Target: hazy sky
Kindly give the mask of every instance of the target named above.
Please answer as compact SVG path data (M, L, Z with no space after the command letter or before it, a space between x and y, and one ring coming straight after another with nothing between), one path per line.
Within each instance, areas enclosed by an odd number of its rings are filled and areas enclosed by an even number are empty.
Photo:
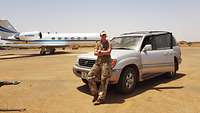
M115 36L125 32L131 32L141 30L165 30L173 32L177 39L179 40L196 41L200 41L200 0L0 0L0 19L7 19L15 26L17 30L21 32L30 31L40 31L47 32L45 31L58 32L99 32L102 30L106 30L111 36Z

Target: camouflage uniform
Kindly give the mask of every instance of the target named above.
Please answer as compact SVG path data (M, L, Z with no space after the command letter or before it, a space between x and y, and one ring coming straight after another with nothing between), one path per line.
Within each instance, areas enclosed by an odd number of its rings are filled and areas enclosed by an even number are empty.
M91 93L93 96L98 94L98 99L105 100L107 89L108 82L111 75L111 56L109 55L105 55L101 56L98 56L97 59L95 63L88 74L88 81ZM96 50L103 50L105 51L109 49L110 44L107 40L105 43L103 43L100 41L98 42L97 42L96 46ZM101 81L101 83L99 89L98 91L97 86L95 80L97 79Z

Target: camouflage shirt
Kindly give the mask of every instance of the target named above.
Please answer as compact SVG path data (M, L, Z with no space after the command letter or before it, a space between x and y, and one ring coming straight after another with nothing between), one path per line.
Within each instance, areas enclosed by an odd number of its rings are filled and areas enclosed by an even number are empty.
M96 44L95 50L96 49L97 50L101 50L105 51L109 49L109 46L111 46L109 41L107 41L104 43L100 41L99 40ZM98 64L107 63L111 63L111 56L109 55L104 55L102 56L98 56L97 59L96 63Z

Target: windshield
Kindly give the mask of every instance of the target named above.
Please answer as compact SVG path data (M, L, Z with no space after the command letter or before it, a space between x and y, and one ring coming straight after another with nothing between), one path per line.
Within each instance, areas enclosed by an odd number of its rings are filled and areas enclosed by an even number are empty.
M13 36L15 37L19 37L20 33L17 33Z
M135 49L137 46L139 41L141 40L142 36L125 36L121 37L115 37L111 40L112 48L115 49Z

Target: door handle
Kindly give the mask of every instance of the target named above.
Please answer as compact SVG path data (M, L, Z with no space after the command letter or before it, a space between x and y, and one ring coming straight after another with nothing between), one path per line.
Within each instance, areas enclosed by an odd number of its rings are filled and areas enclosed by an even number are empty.
M174 53L170 52L164 52L165 57L167 55L172 55Z
M164 52L165 57L166 56L169 55L169 52Z
M170 52L169 51L169 55L172 55L174 53Z

